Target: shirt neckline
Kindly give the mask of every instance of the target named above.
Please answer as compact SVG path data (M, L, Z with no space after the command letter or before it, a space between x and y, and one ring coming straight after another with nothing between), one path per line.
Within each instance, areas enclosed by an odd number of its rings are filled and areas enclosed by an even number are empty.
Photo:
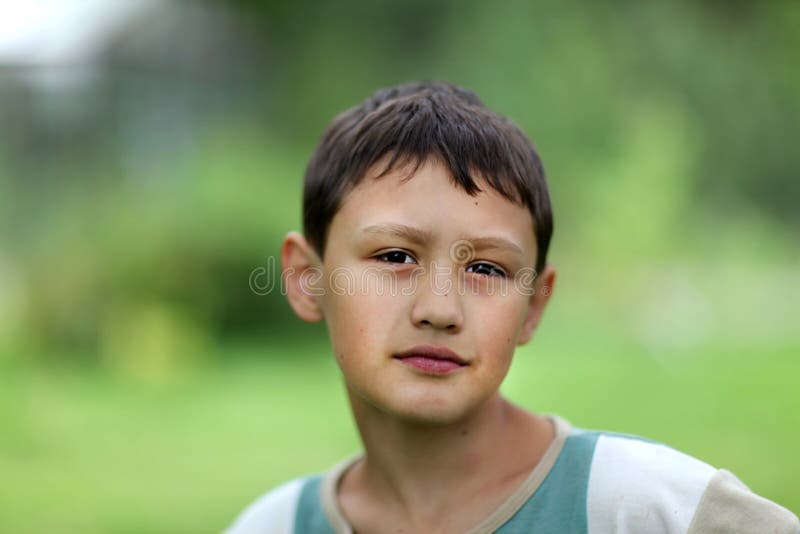
M572 429L571 425L566 420L554 415L546 415L553 425L555 430L555 436L542 457L526 478L508 498L486 518L466 533L469 534L481 534L493 532L509 520L529 499L541 485L554 466ZM365 455L361 452L346 459L332 467L323 477L320 488L320 495L325 516L336 534L353 534L353 528L347 523L339 506L336 494L339 482L346 471Z

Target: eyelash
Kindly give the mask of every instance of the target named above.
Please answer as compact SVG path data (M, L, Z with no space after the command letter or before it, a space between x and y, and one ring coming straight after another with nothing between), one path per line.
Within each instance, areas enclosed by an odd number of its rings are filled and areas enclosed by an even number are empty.
M402 264L413 263L417 263L415 258L409 253L405 251L401 250L389 250L379 254L374 257L376 260L388 263L397 263ZM397 261L389 261L388 256L393 254L402 254L413 260L413 262Z
M409 252L402 250L388 250L373 257L377 260L386 263L403 264L416 264L417 260ZM489 262L482 261L480 262L476 262L469 265L466 272L475 272L468 269L478 266L487 266L493 272L492 274L482 273L474 273L484 276L496 276L507 277L505 270L498 266ZM394 254L401 254L412 260L411 262L403 261L393 261L389 260L389 256Z
M467 268L478 266L488 266L491 270L495 271L495 274L477 273L475 274L481 274L484 276L494 276L507 277L506 272L501 268L493 264L486 262L478 262L470 265Z

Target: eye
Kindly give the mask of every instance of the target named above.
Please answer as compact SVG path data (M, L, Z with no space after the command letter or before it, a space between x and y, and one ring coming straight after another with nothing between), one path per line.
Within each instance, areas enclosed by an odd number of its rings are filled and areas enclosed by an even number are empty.
M498 267L492 264L484 262L480 262L478 263L474 263L466 267L466 271L472 273L490 276L500 276L505 277L506 275L505 271Z
M391 263L410 264L416 263L416 260L408 253L404 251L400 250L391 250L375 256L375 260L376 259L383 262Z

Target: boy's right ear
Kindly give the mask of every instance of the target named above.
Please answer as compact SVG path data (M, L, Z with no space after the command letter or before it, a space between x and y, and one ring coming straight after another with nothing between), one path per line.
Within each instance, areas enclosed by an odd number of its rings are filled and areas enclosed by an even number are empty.
M313 248L302 235L297 232L290 232L284 239L281 249L282 276L288 302L298 316L306 322L317 322L323 319L322 309L320 301L324 291L319 285L322 275L322 262Z

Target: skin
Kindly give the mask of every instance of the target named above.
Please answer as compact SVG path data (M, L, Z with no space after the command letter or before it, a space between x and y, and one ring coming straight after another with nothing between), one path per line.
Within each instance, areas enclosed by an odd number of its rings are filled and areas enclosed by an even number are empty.
M554 286L556 270L549 264L531 285L529 276L536 259L536 243L531 215L526 208L509 201L480 181L482 192L472 197L452 183L446 167L431 158L407 181L407 169L398 169L377 180L371 172L349 193L331 222L325 254L321 259L300 234L290 233L283 242L282 259L289 302L299 317L310 322L325 320L365 449L365 456L344 475L337 495L342 513L357 532L462 532L480 522L502 503L537 464L555 434L548 420L512 405L498 391L511 363L515 347L528 341L537 327ZM400 361L394 355L420 345L447 348L457 353L467 364L446 375L430 375Z

